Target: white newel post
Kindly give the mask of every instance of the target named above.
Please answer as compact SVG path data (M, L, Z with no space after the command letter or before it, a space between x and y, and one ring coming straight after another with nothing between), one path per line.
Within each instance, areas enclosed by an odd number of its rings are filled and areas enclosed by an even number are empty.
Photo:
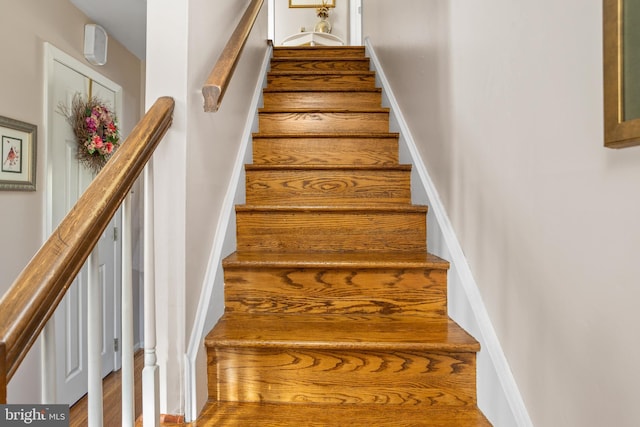
M47 404L52 404L57 402L56 381L56 374L55 355L56 344L55 325L55 316L53 316L43 329L42 338L41 367L43 373L48 373L48 375L42 375L42 386L41 390L42 394L42 403Z
M156 324L155 301L154 251L153 182L153 159L151 159L145 169L144 198L144 360L145 364L143 370L143 427L156 427L160 426L159 401L159 368L157 364L156 349Z
M95 248L88 258L88 281L87 285L88 315L87 335L88 357L88 425L92 427L101 427L103 424L103 402L102 379L101 371L102 369L102 361L101 357L103 340L102 333L103 329L102 324L102 291L99 278L99 249L97 244Z
M134 369L134 355L133 316L134 312L133 303L132 264L132 229L131 206L131 192L125 199L122 206L122 298L122 415L122 420L121 425L124 427L133 427L135 423Z

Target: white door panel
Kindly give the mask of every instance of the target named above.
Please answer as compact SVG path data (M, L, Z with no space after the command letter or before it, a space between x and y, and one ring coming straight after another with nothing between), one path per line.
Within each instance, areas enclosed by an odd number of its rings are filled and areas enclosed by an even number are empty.
M59 106L63 104L69 108L75 95L88 96L90 81L86 76L59 62L54 61L53 70L53 82L51 89L49 106L52 117L49 133L49 150L51 169L51 223L54 229L83 193L94 178L93 174L76 159L76 143L74 134L64 115L60 111ZM54 315L56 351L56 394L58 403L72 404L87 393L87 286L88 274L86 264L75 279L63 301ZM114 369L114 339L117 335L114 317L117 291L120 276L117 271L118 242L114 241L114 229L118 220L114 218L108 226L99 242L99 284L103 298L103 324L102 375L106 375ZM115 92L94 82L90 85L92 93L111 106L115 106Z

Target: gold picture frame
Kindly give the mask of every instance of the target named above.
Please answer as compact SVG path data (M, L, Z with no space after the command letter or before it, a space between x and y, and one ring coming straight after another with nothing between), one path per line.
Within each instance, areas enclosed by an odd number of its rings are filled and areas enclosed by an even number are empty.
M32 124L0 116L0 190L17 191L36 191L36 160L37 138L37 126Z
M640 118L625 119L624 97L625 93L624 74L624 45L625 41L623 28L624 20L624 0L603 0L603 53L604 65L603 69L604 81L604 146L611 148L619 148L640 145Z
M317 8L323 6L322 0L289 0L289 8ZM326 7L335 7L335 0L327 0L324 2Z

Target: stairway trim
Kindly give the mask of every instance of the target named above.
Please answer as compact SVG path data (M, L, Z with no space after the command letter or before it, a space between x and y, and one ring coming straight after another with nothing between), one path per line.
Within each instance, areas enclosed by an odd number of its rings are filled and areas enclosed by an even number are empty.
M250 163L252 134L257 131L258 117L258 110L262 102L262 91L266 84L266 78L270 65L273 48L270 44L265 53L260 73L261 78L257 83L253 95L238 152L234 164L233 170L221 209L221 214L218 222L195 318L188 345L187 352L184 356L185 406L185 421L189 422L194 421L198 417L200 408L207 400L206 395L199 403L197 383L197 372L198 368L197 359L200 351L205 358L204 368L206 369L206 352L202 344L207 333L222 315L224 310L224 302L223 298L224 286L222 259L235 250L235 206L245 202L244 181L245 174L244 165Z
M529 427L533 425L492 323L478 287L449 217L436 189L399 106L370 39L366 37L364 41L366 53L370 58L372 68L376 73L377 86L382 86L383 94L383 105L391 108L390 129L400 133L400 155L406 154L411 159L400 159L403 163L409 160L415 173L412 177L412 195L416 192L423 194L427 201L419 200L429 206L428 233L430 251L450 261L451 265L449 272L449 313L452 318L473 335L481 343L482 349L478 355L478 405L487 417L495 425L511 425L515 422L517 426ZM498 394L503 396L497 400Z

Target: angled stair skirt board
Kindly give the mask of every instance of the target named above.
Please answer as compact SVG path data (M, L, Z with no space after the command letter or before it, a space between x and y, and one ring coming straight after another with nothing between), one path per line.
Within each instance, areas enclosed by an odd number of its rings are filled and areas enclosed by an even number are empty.
M478 406L495 426L510 426L529 427L533 425L494 329L474 278L443 204L418 150L408 126L403 117L396 99L369 38L365 38L364 46L383 91L383 106L391 108L390 130L400 132L400 154L402 163L412 163L417 178L412 180L412 193L424 198L420 203L428 204L430 211L428 222L430 251L450 261L451 265L449 272L449 315L481 343L481 350L478 354L477 368Z
M266 77L269 67L273 49L270 45L265 52L262 66L259 75L263 77L256 85L253 98L249 107L250 114L247 118L237 157L234 163L233 171L221 210L221 214L216 230L208 265L193 327L191 333L187 353L184 358L185 365L185 422L194 421L207 399L206 388L206 353L202 343L207 333L216 323L223 313L224 309L224 285L223 270L221 264L223 258L234 251L236 246L235 235L235 205L244 203L245 196L244 189L245 174L244 169L244 163L250 163L252 133L257 130L257 112L262 100L262 90L266 83ZM201 376L204 382L204 389L201 388L202 396L198 397L198 368L197 361L199 350L204 358L200 366L204 371Z

